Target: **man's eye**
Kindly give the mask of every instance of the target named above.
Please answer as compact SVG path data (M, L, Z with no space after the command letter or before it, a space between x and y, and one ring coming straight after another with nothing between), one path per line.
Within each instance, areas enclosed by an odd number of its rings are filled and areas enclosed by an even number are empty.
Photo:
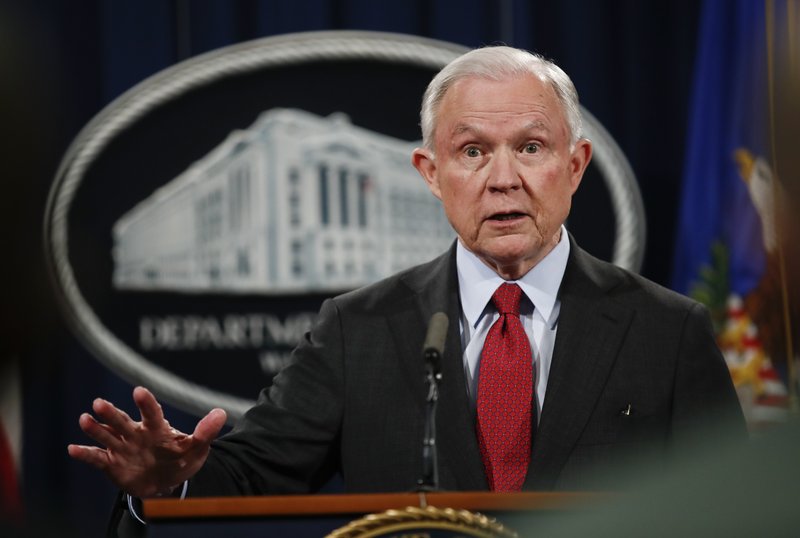
M537 153L539 148L538 144L533 143L529 143L524 146L523 150L525 153L532 154Z
M479 149L473 146L474 147L468 147L465 152L468 157L478 157L482 154L481 153Z

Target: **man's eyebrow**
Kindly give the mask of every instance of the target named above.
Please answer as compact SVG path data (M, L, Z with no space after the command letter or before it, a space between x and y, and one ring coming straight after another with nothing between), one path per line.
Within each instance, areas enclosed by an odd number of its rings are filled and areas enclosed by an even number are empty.
M474 132L479 133L483 131L481 127L477 125L466 123L459 123L454 126L452 133L455 135ZM549 126L546 122L539 120L531 121L522 126L524 130L540 130L549 131L551 130Z
M550 129L548 125L542 121L538 120L536 121L532 121L527 123L524 127L525 130L540 130L549 131Z
M456 135L473 132L479 132L482 130L478 126L470 124L465 123L461 123L455 125L453 129L453 134Z

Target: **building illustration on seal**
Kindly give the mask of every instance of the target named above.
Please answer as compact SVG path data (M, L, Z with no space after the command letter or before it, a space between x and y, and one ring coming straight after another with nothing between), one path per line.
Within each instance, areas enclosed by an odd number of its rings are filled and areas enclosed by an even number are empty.
M324 118L298 109L272 109L262 113L249 129L232 132L220 145L122 216L113 227L114 284L118 289L186 292L259 293L273 294L340 291L368 284L405 268L429 260L447 249L455 237L441 206L410 163L411 150L419 144L398 139L354 126L344 114L336 113Z

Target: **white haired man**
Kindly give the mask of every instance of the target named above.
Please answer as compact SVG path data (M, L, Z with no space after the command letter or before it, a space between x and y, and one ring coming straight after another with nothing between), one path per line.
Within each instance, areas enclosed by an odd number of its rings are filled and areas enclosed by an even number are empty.
M642 448L665 450L689 438L696 429L724 421L732 432L744 432L739 407L725 364L715 344L707 314L700 305L585 253L563 226L593 150L590 141L582 137L578 96L568 76L556 65L528 52L506 47L489 47L468 52L444 68L432 81L422 101L423 147L415 150L411 160L443 207L458 237L451 249L436 260L323 303L317 322L294 353L293 359L231 433L214 440L226 420L223 410L212 410L189 435L171 429L152 394L139 386L133 393L143 419L136 421L100 398L80 420L81 428L103 447L69 445L70 456L100 468L124 491L139 498L176 492L185 495L246 495L313 491L339 471L349 492L413 490L421 465L424 407L423 365L420 356L427 320L440 310L452 320L446 340L438 413L439 485L448 490L576 489L590 486L591 470L620 463Z

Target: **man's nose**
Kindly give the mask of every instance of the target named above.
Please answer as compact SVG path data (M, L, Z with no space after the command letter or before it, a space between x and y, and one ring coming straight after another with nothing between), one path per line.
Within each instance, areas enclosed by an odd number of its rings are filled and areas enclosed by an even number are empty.
M489 168L489 175L487 183L487 187L491 190L496 191L503 191L512 190L520 188L522 184L515 152L510 150L504 150L495 153L492 158L491 164Z

